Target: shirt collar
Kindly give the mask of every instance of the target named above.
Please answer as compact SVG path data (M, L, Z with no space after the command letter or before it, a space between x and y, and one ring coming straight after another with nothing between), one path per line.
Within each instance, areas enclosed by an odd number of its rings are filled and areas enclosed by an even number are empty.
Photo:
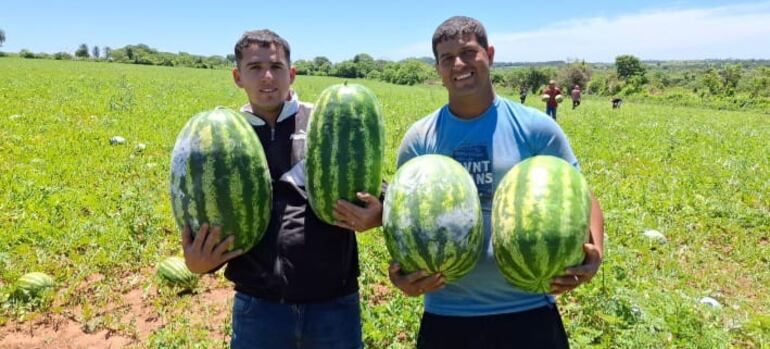
M280 113L276 121L276 123L280 122L297 113L299 106L299 101L297 93L290 89L290 99L284 102ZM267 124L262 117L255 114L253 111L250 103L247 103L242 106L240 110L246 117L248 122L253 126L263 126Z

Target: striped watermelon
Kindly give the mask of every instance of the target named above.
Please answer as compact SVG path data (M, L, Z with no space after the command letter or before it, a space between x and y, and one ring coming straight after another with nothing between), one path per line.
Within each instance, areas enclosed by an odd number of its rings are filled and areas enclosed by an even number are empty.
M171 198L173 213L180 230L186 222L195 235L202 223L222 226L222 240L230 233L236 235L232 248L247 251L261 239L270 219L272 204L271 178L263 149L257 135L242 115L227 108L217 108L211 111L200 113L191 118L178 135L171 159Z
M584 258L582 245L588 241L588 231L591 208L591 198L586 180L575 168L560 158L549 156L535 156L518 164L506 174L498 186L493 200L492 217L492 238L494 253L498 267L508 282L520 289L534 293L541 293L550 291L550 282L553 277L562 274L565 268L581 264Z
M167 284L173 286L180 286L187 289L194 289L198 281L198 276L190 271L187 267L183 258L175 256L164 258L158 266L157 273L161 280Z
M50 276L41 272L31 272L20 277L16 284L16 290L21 296L30 297L37 297L47 290L52 289L55 285L54 279Z
M405 273L423 270L429 273L442 273L448 283L458 279L472 270L481 255L483 240L483 222L477 189L471 176L463 166L451 158L441 155L425 155L414 158L402 165L395 175L386 192L383 211L383 229L387 248L392 258L399 262Z
M368 89L362 85L346 83L330 86L321 93L316 103L308 125L307 146L305 165L307 184L308 200L313 210L320 219L330 224L334 223L333 210L335 202L340 199L361 204L356 196L356 192L366 192L379 197L381 183L385 141L383 116L376 96Z

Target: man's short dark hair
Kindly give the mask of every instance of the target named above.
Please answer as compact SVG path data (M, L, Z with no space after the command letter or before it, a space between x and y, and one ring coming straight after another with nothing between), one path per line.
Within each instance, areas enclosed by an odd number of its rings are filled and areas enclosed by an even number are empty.
M274 45L283 49L288 65L291 65L290 52L290 47L287 41L274 32L268 29L261 29L263 30L246 31L235 45L235 54L237 67L240 63L243 57L243 50L252 45L256 44L262 47L270 47L270 45Z
M488 41L485 29L482 23L474 18L463 16L455 16L446 20L438 26L433 35L432 42L432 48L434 57L438 62L437 50L436 48L438 44L444 41L457 38L469 34L474 34L477 42L486 50L488 47Z

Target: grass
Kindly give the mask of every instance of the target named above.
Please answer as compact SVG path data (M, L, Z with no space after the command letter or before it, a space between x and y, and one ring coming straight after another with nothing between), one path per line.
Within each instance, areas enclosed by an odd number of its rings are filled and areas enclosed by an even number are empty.
M236 108L245 102L245 96L232 82L228 71L4 58L0 60L0 237L0 324L81 309L77 320L90 330L105 328L131 335L136 329L102 308L124 292L151 287L155 264L167 255L180 255L179 236L172 219L167 193L170 153L177 133L194 113L220 105ZM587 98L575 112L566 104L559 109L560 122L605 213L607 238L603 268L592 282L558 300L574 348L770 348L770 212L770 119L761 113L724 111L629 102L614 111L606 100ZM378 229L359 235L365 342L372 348L412 348L421 311L421 299L403 297L387 280L388 255ZM447 102L442 86L405 87L360 79L379 96L385 114L387 136L385 178L393 178L396 150L404 132L411 123ZM190 307L190 299L163 292L151 304L164 318L164 325L140 345L148 347L223 347L223 338L209 338L212 327L179 312ZM34 306L13 302L9 297L14 280L31 270L52 274L58 282L56 300ZM313 102L323 88L342 79L299 76L294 86L302 99ZM642 234L648 228L664 233L666 243L651 241ZM103 276L84 293L82 287L94 274ZM714 298L722 305L715 308L699 302L704 297ZM125 136L126 144L110 146L110 137ZM229 316L213 328L229 332ZM540 109L543 104L531 98L527 103Z

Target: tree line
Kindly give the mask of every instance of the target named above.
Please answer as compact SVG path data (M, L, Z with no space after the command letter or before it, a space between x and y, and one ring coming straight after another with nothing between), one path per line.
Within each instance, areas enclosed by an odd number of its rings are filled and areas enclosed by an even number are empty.
M692 105L705 105L722 109L739 109L745 107L765 108L770 106L770 62L761 60L738 61L734 60L682 61L658 61L644 62L632 55L620 55L615 58L614 64L601 64L578 61L550 66L535 65L498 67L492 71L492 80L499 87L512 89L515 94L523 88L530 93L541 93L544 86L553 78L566 94L576 85L580 86L584 93L602 96L625 97Z
M770 62L766 60L753 60L643 61L632 55L621 55L616 57L614 64L588 63L584 61L564 62L560 61L533 63L498 63L493 67L491 79L498 87L514 89L514 94L523 89L531 93L540 93L549 80L556 80L558 85L569 91L577 84L585 93L603 96L618 96L639 97L697 104L705 100L716 106L770 106ZM374 58L367 53L359 53L351 59L333 63L326 57L320 56L310 60L298 60L294 62L298 75L332 76L346 78L361 78L405 85L412 85L439 80L432 57L411 58L396 62ZM116 49L81 44L73 55L67 52L47 53L34 53L24 48L17 54L21 57L66 60L78 59L149 65L174 66L211 69L232 68L235 64L235 55L207 56L195 55L184 52L174 53L159 51L144 44L130 45ZM0 47L6 40L5 32L0 28ZM0 56L9 55L0 51Z
M325 57L317 57L312 60L299 60L294 63L299 75L333 76L347 78L364 78L405 85L412 85L422 83L430 79L434 80L438 78L432 66L426 62L433 60L429 58L412 58L397 62L382 60L375 60L368 54L362 53L356 55L353 59L340 62L335 64ZM87 44L81 44L73 55L67 52L45 53L34 53L25 49L21 50L18 54L21 58L40 59L71 60L89 60L148 65L171 66L177 66L208 69L231 68L235 65L235 54L224 56L205 56L195 55L184 52L174 53L158 51L144 44L130 45L116 49L94 46L90 50ZM0 32L0 43L5 40L4 33ZM0 56L8 54L0 52Z

